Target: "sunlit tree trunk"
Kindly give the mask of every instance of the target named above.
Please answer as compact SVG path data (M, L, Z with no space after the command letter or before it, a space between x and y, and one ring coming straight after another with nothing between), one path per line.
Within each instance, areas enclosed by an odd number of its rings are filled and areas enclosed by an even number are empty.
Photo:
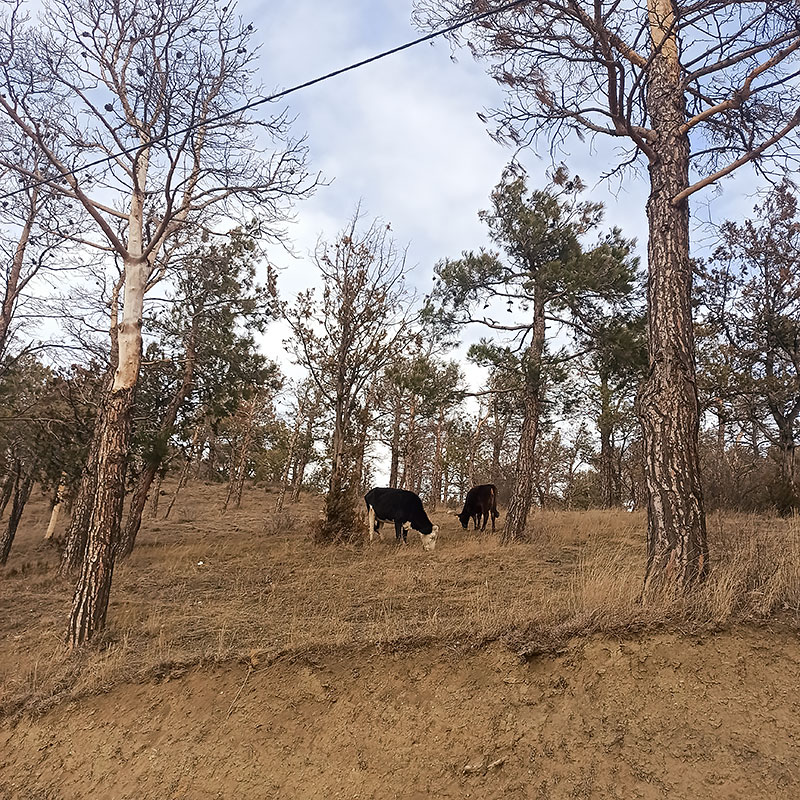
M639 411L644 437L645 470L648 499L648 556L644 590L645 596L657 591L670 595L705 576L709 566L703 498L701 489L698 448L699 414L694 357L693 325L691 304L692 272L689 256L689 212L687 199L673 205L672 199L688 185L689 140L680 128L687 117L671 0L648 0L654 51L647 81L647 104L657 140L651 144L656 156L650 160L651 193L646 207L650 233L648 245L648 330L649 376L639 396Z
M98 449L101 430L99 424L101 414L98 410L87 455L82 471L78 492L72 505L70 522L65 535L65 541L58 572L64 578L79 568L83 560L94 508L97 486ZM119 355L118 344L119 310L119 297L123 287L124 275L121 275L112 291L109 310L109 334L110 340L109 369L104 379L101 398L105 398L113 382Z
M80 645L104 627L115 560L119 543L125 484L125 476L130 440L131 416L142 357L142 339L141 332L144 294L151 267L143 256L128 258L124 265L124 304L122 318L117 334L118 362L112 386L96 422L97 430L96 472L97 482L87 543L70 615L67 640L71 648ZM142 253L141 226L145 198L142 192L134 194L131 211L132 221L129 242L131 252Z
M63 496L66 489L63 483L65 476L62 472L61 479L52 500L50 519L44 537L45 541L52 539L58 520L61 508L63 504Z

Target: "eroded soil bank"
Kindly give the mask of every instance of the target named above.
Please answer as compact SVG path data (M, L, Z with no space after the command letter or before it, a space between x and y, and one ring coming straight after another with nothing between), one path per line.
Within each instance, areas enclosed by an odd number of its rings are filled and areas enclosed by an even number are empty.
M566 798L796 798L800 796L800 645L792 632L762 628L691 637L671 633L624 641L598 637L573 643L564 652L523 663L501 645L465 652L461 647L392 651L375 649L259 664L251 672L242 664L193 670L160 683L120 686L105 694L63 704L40 718L4 722L0 728L0 797L11 800L226 798Z

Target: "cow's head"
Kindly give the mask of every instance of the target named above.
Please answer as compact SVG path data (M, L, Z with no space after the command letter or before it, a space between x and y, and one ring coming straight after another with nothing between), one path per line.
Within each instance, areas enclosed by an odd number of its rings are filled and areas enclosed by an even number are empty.
M466 530L468 528L468 524L472 516L465 511L463 511L457 515L457 516L462 526L462 528Z
M433 525L430 533L426 534L420 533L423 549L426 551L435 551L437 535L439 529L439 525Z

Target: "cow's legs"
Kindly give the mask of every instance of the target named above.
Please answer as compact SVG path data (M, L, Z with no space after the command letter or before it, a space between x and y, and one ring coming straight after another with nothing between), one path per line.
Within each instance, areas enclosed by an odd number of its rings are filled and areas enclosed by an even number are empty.
M482 520L481 531L485 531L487 522L488 522L489 513L488 511L484 511L482 516Z
M410 522L402 522L395 520L396 539L398 543L402 540L403 543L407 544L407 535L408 531L411 527Z
M492 533L496 532L495 531L495 525L496 517L495 514L497 513L492 510L491 515Z

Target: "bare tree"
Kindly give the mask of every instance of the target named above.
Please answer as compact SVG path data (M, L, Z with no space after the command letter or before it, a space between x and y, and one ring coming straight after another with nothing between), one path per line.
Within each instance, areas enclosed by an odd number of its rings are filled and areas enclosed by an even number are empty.
M31 297L30 285L40 273L65 266L66 256L65 252L79 220L79 215L67 207L65 202L45 186L40 186L16 171L5 169L0 176L0 192L11 195L0 202L0 358L6 356L14 322L26 296ZM44 160L31 142L20 138L17 132L7 124L0 124L0 153L13 158L30 173L36 173Z
M707 377L715 377L716 403L719 423L717 436L720 449L724 455L726 413L724 395L732 391L739 407L741 421L748 425L757 425L763 435L778 451L780 475L775 500L779 510L787 514L800 505L800 488L796 471L796 452L800 428L800 234L800 214L797 195L788 181L782 181L754 211L751 218L739 223L728 221L720 228L720 239L711 259L704 280L707 321L716 334L713 362L705 362Z
M379 380L382 370L393 359L398 357L412 337L409 301L404 284L405 259L388 236L388 226L376 220L364 231L359 228L360 216L357 212L333 245L322 242L317 245L314 260L321 279L322 289L319 297L311 290L300 293L293 305L287 307L284 313L294 335L290 347L298 363L306 368L325 402L333 413L333 428L330 455L331 470L326 505L326 519L319 535L322 542L352 537L356 522L354 493L356 488L353 472L356 452L354 432L371 383Z
M241 499L256 428L264 423L265 419L272 416L273 411L264 387L253 387L252 395L247 403L243 404L234 422L235 435L232 441L229 474L229 484L223 508L227 509L232 502L237 509L241 504Z
M253 95L252 25L245 25L235 14L233 4L218 9L210 0L170 0L145 8L136 0L103 0L89 4L74 0L49 0L35 28L20 15L19 5L12 6L4 21L0 111L19 134L35 144L44 164L32 173L6 153L0 156L0 165L44 185L64 199L82 207L92 222L78 242L119 259L124 269L123 308L117 336L118 361L98 424L97 485L86 553L73 604L67 640L74 646L88 639L104 625L120 526L133 394L141 366L144 294L164 275L170 255L198 225L207 229L229 216L252 212L272 224L284 216L287 200L309 190L303 143L290 140L285 112L261 122L236 108ZM277 146L275 154L264 154L269 142Z
M770 164L785 167L797 156L797 128L800 123L800 84L796 81L800 31L795 0L530 0L479 22L470 43L474 52L492 62L491 73L507 90L508 102L495 115L499 135L520 146L547 140L553 154L571 136L606 135L629 148L610 173L644 160L650 178L648 263L649 377L640 395L648 494L648 564L645 588L666 587L670 592L708 573L708 552L698 456L699 422L691 312L692 273L689 255L689 197L749 162L764 173ZM421 24L432 26L488 8L487 0L418 0L417 11Z

